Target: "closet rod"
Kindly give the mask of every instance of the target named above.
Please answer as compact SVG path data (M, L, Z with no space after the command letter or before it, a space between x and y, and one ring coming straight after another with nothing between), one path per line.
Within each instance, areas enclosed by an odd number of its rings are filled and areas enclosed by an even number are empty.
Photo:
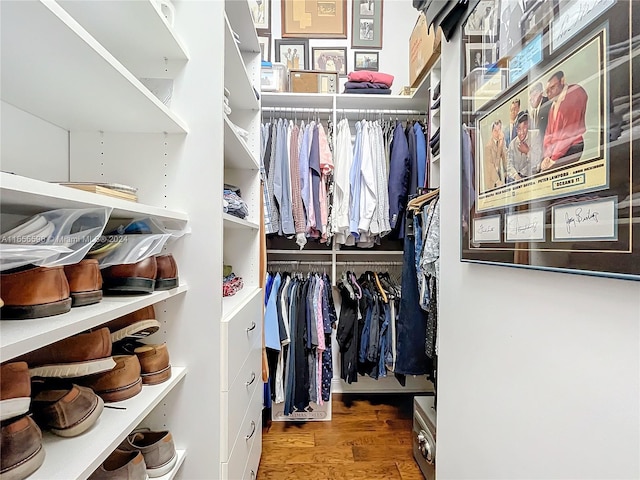
M320 265L332 265L332 261L320 260L302 260L304 261L296 260L267 260L267 265L315 265L313 266Z
M309 108L303 107L299 108L291 107L268 107L264 106L266 107L262 107L262 111L265 112L300 113L333 113L333 109L327 108Z
M356 113L392 115L418 115L423 116L428 115L429 111L405 109L372 109L368 108L362 109L349 109L335 108L336 113ZM300 113L332 113L334 109L329 108L283 107L265 107L261 107L263 112Z
M402 266L404 262L396 261L337 261L335 265L346 266L352 265L363 266Z

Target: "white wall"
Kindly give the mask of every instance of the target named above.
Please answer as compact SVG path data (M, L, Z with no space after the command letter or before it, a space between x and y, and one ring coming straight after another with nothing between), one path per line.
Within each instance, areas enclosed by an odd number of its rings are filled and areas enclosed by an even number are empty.
M391 74L395 77L392 89L392 94L398 94L403 87L409 85L409 69L408 65L409 51L409 37L419 13L413 8L411 0L383 0L383 49L379 50L379 71ZM352 1L348 0L347 5L347 25L348 39L309 39L309 54L311 59L312 47L348 47L347 54L347 73L353 71L354 65L353 51L351 47L351 18L352 11L351 7ZM281 39L281 0L272 0L271 21L271 60L275 61L274 39ZM368 50L364 48L355 48L355 51ZM345 79L341 79L341 87L344 83Z
M441 184L442 192L440 324L437 442L437 476L438 480L459 479L640 479L640 282L463 263L459 261L460 160L460 114L460 46L458 37L453 43L442 42L442 86L442 125L453 126L441 132Z

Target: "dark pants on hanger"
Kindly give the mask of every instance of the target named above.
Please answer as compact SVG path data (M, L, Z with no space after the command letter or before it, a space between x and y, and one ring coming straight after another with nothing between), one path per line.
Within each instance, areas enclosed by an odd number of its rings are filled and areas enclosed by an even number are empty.
M415 241L413 235L405 235L402 276L402 294L397 321L397 357L395 373L407 375L421 375L430 373L431 369L430 362L425 353L426 321L426 313L420 306L418 293L417 275L415 261ZM406 222L413 222L413 218L407 218Z

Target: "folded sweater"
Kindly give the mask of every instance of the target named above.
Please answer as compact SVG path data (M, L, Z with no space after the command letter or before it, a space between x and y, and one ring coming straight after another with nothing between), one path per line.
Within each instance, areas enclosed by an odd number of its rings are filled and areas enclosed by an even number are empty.
M382 95L387 94L387 95L391 94L391 89L387 88L345 88L343 93L350 94L378 94Z
M345 83L345 88L352 89L360 89L369 88L386 89L390 87L384 83L368 82L355 82L349 81Z
M394 76L389 74L379 72L375 72L366 70L361 70L348 73L348 80L351 82L369 82L380 83L384 84L388 87L392 87Z

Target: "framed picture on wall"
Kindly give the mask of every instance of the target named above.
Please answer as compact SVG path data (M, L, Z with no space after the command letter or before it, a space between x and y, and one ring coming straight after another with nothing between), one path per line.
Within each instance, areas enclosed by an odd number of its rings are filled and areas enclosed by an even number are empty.
M341 76L346 76L347 72L347 47L315 47L312 48L313 66L313 70L332 72L336 72Z
M281 21L283 38L347 38L347 0L318 0L314 1L300 0L281 0L282 12Z
M259 35L270 34L271 32L271 0L248 0L249 5L254 25Z
M352 48L382 49L383 5L383 0L352 0L352 29L351 44Z
M260 46L261 52L261 60L269 62L271 61L271 35L258 35L258 41Z
M354 51L354 70L361 70L378 71L379 52L375 51L370 52L360 51Z
M289 70L296 69L309 69L309 42L305 39L275 39L275 61L280 62L285 64Z
M478 5L469 16L465 25L464 30L465 35L482 36L487 36L491 38L495 38L497 34L497 20L498 16L497 5L497 0L481 0Z
M466 45L466 75L468 75L472 70L480 68L486 68L496 62L496 44L476 43L471 43Z

